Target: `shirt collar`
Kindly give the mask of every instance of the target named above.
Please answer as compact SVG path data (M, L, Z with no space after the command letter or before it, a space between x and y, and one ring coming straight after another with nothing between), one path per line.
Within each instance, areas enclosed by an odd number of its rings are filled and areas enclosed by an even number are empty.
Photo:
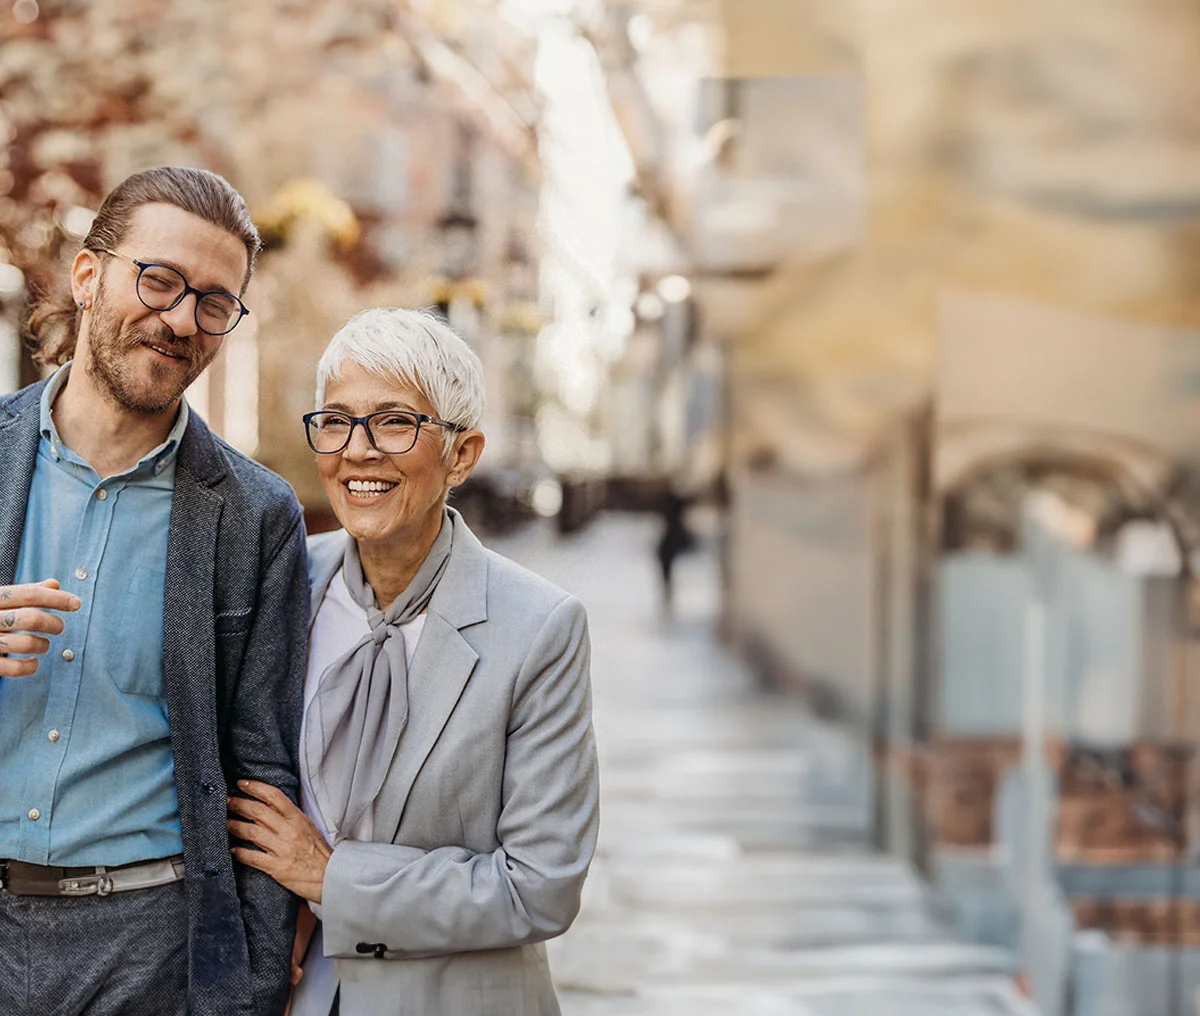
M50 443L52 452L56 458L70 454L70 450L62 442L53 419L51 411L55 400L67 381L73 361L67 361L51 377L43 390L40 401L40 429L43 438ZM164 442L146 454L129 473L140 473L144 470L155 473L161 472L175 455L187 427L190 416L190 411L186 398L181 398L177 417Z

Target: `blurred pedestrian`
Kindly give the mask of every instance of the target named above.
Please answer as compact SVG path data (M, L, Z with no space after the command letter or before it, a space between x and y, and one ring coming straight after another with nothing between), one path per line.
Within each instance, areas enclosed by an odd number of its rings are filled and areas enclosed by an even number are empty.
M226 825L226 781L252 777L293 797L307 618L304 533L300 508L287 483L216 439L182 397L247 311L242 299L261 241L243 200L223 178L202 170L162 166L130 176L105 199L70 269L71 300L34 305L27 326L34 357L59 367L51 378L0 400L0 725L0 998L5 1016L278 1016L286 1005L296 907L293 896L264 874L230 858Z
M661 604L664 615L671 616L674 611L674 565L678 556L694 549L697 543L695 535L687 525L686 516L689 500L671 489L665 496L662 504L663 528L656 546L656 556L659 564L661 584Z

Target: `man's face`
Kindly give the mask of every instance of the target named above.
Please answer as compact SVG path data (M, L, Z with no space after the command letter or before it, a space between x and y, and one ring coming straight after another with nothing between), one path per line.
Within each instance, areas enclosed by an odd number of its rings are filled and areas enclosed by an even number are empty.
M152 311L139 300L136 287L138 268L125 258L170 266L185 275L188 285L204 292L216 290L239 293L248 263L245 247L237 236L173 205L156 203L142 206L133 213L126 235L116 249L123 258L95 252L82 252L76 261L73 279L76 298L91 304L83 319L75 358L93 385L128 413L152 417L172 410L187 387L199 376L218 353L224 337L210 335L196 327L195 295L190 293L170 311Z

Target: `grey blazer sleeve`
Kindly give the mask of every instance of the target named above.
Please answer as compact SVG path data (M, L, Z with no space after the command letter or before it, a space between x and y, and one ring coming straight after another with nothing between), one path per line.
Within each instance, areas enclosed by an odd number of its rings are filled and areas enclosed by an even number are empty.
M531 645L515 682L510 716L494 718L507 726L507 752L503 767L502 804L497 830L498 848L488 853L474 853L458 845L425 850L397 843L342 842L334 850L324 881L322 913L326 955L362 958L354 948L361 943L386 943L389 955L399 958L508 947L549 939L565 931L578 911L582 885L594 850L598 825L598 776L591 717L589 671L590 647L583 605L569 596L551 611Z

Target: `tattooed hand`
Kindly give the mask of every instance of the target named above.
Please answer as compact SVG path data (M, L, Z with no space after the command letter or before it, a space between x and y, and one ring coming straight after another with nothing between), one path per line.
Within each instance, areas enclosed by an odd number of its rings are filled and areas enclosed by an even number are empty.
M38 659L15 659L9 655L34 656L44 654L49 648L49 640L38 633L57 635L63 631L65 622L52 611L72 612L79 609L82 603L77 596L62 591L57 580L50 579L39 583L8 586L0 586L0 677L27 677L37 672Z

